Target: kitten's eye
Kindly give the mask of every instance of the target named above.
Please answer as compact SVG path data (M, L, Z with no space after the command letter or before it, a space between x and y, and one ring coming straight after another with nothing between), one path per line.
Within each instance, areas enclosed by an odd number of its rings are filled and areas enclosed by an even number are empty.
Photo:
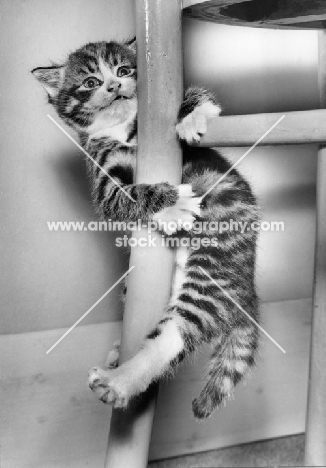
M130 75L132 73L132 69L128 67L124 66L123 67L119 67L117 71L117 75L118 77L122 77Z
M101 83L100 82L97 78L93 77L88 77L90 78L85 79L83 83L83 86L88 89L92 89L96 87L100 86Z

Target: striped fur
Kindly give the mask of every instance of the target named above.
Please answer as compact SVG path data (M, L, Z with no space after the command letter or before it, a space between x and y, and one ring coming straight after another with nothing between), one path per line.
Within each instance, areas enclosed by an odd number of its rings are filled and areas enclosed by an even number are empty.
M91 369L89 378L90 386L103 401L112 403L116 407L125 407L131 398L146 390L152 382L172 373L180 362L202 344L210 343L214 350L208 366L205 386L198 398L193 401L193 410L196 417L205 419L226 399L231 395L234 387L254 364L258 341L257 328L214 283L219 285L258 322L259 318L255 281L256 231L252 230L235 230L219 233L217 227L211 226L199 234L194 230L178 232L174 236L192 239L216 239L213 245L179 249L177 256L173 293L162 319L147 336L140 351L129 361L117 368L117 345L112 360L111 370ZM137 203L132 202L97 166L87 160L88 169L91 176L95 206L102 218L120 221L148 221L170 207L179 215L188 211L192 220L195 211L195 199L184 210L180 189L167 183L134 185L134 180L137 145L137 123L136 62L134 41L130 43L104 42L86 45L69 56L67 62L61 66L34 69L33 73L46 89L50 102L64 121L78 132L83 146L97 162ZM203 200L196 221L211 222L240 221L250 223L259 220L259 212L251 188L237 170L233 169ZM201 197L230 168L230 164L222 155L211 149L190 147L184 142L183 184L190 185L197 198ZM180 138L189 142L205 133L209 119L219 114L220 109L212 94L200 88L193 87L188 90L178 116L177 130ZM203 268L214 281L210 280L199 267Z

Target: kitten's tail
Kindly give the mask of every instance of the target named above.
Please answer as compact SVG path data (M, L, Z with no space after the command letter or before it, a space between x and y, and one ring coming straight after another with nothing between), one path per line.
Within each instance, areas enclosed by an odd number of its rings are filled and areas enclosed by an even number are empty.
M258 334L257 329L254 325L250 325L245 328L238 328L233 330L224 343L216 348L210 360L207 375L206 384L199 397L194 400L192 404L193 412L196 418L201 419L209 417L218 406L232 395L234 387L254 364L256 351L258 343Z

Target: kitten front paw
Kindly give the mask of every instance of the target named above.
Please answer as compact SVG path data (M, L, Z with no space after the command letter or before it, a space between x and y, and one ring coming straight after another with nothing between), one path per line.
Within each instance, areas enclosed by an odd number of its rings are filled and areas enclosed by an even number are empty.
M200 210L201 198L199 197L195 197L195 193L193 192L191 184L182 184L177 187L178 188L178 192L179 198L178 197L177 203L180 208L185 210L190 211L199 216L200 216Z
M127 406L129 399L126 386L121 383L118 378L115 378L114 370L106 371L102 369L97 367L92 367L89 372L89 379L88 377L89 386L102 402L112 404L114 408L124 408Z
M183 229L189 231L191 230L196 217L194 215L200 216L200 210L201 198L195 197L190 184L183 184L178 186L178 199L174 206L168 207L157 213L153 216L153 220L157 223L159 229L168 235L172 235L179 230Z
M178 135L181 140L185 140L189 145L195 142L199 142L201 137L207 132L207 128L209 121L218 116L221 112L221 108L216 104L210 101L208 101L198 106L189 114L184 117L176 126L176 130Z

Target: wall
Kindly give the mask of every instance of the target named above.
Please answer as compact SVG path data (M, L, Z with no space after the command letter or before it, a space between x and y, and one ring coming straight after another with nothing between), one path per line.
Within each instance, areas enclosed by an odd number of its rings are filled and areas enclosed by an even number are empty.
M70 326L115 282L125 269L127 263L122 253L115 249L110 235L99 232L49 232L46 221L88 221L97 219L92 207L82 154L47 117L47 113L54 113L48 104L45 93L29 71L36 67L49 65L53 61L64 60L68 52L90 41L96 41L111 37L127 38L133 34L133 2L129 0L64 1L50 0L11 1L2 2L2 26L1 30L2 56L1 90L2 112L1 122L2 134L1 144L2 232L1 236L2 282L1 300L2 308L2 333L11 333ZM117 290L102 301L90 317L86 318L84 323L119 319Z
M99 401L86 385L86 369L97 363L103 362L108 341L113 342L120 335L121 321L77 327L49 356L45 351L62 335L63 329L2 336L0 340L0 355L2 360L1 379L1 468L93 468L102 467L104 462L111 408ZM286 349L285 355L272 343L263 337L258 366L247 380L247 385L238 385L234 400L229 401L204 422L195 422L191 409L192 398L198 396L203 386L203 373L210 351L205 350L182 366L177 377L161 385L156 412L150 450L150 459L156 459L215 449L221 447L304 432L311 310L311 299L267 303L262 304L262 319L266 328Z

